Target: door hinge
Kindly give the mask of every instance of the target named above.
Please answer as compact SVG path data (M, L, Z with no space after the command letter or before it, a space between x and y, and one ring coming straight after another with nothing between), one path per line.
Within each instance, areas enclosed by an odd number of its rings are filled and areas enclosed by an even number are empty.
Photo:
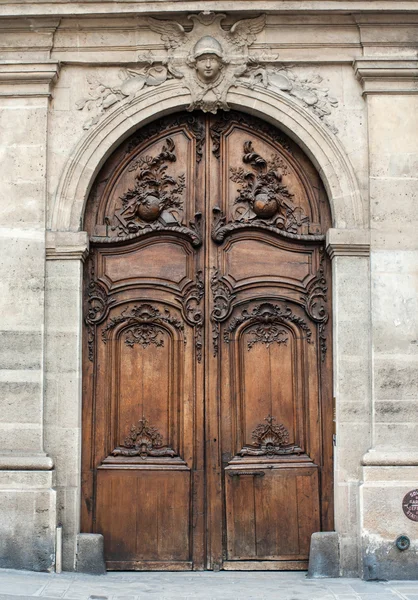
M337 444L337 437L335 433L334 433L332 437L333 441L333 446L336 446Z

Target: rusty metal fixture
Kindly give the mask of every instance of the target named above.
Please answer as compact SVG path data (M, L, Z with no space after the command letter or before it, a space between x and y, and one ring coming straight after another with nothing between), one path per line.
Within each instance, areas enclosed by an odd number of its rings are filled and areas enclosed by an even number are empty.
M410 546L410 541L409 537L405 535L402 535L397 538L395 543L396 543L397 548L401 551L403 551L407 550Z

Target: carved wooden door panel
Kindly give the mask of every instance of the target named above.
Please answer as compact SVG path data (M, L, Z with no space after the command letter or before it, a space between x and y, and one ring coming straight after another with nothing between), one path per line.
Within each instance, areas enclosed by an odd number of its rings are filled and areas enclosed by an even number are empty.
M82 529L104 534L107 566L111 569L201 569L306 568L311 532L332 529L332 430L330 305L330 272L324 249L324 234L331 221L324 189L313 166L296 145L272 127L237 112L208 117L202 114L172 116L146 127L127 140L104 165L90 196L84 225L91 235L91 251L85 271Z

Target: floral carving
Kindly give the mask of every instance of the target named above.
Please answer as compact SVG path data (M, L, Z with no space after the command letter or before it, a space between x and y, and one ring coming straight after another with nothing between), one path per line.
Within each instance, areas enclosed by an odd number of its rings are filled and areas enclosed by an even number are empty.
M251 311L244 309L239 316L233 318L224 332L224 341L229 344L230 336L239 326L247 321L267 327L289 321L294 323L304 332L307 343L312 343L312 333L304 319L294 314L289 306L274 305L268 301L254 307Z
M326 118L331 114L332 110L338 106L338 100L329 94L328 88L323 86L323 79L320 75L316 75L306 78L301 78L290 68L282 64L271 66L262 63L257 56L251 59L247 70L239 80L241 84L251 89L258 85L275 90L293 97L300 101L304 107L313 112L318 116L333 133L338 133L338 129Z
M118 73L118 82L115 81L113 85L109 85L102 82L95 76L91 75L86 78L89 86L89 96L80 99L76 104L77 110L83 111L88 117L82 128L88 130L92 125L96 124L104 113L123 99L128 98L134 99L143 88L159 86L167 80L174 77L167 66L155 60L152 51L142 55L138 55L137 61L135 67L120 69Z
M94 361L94 350L96 326L102 322L106 317L109 311L110 305L115 302L114 298L108 295L108 291L104 284L95 279L94 264L93 254L90 258L90 281L87 290L87 304L86 308L85 321L87 329L88 347L88 357L90 361Z
M135 178L135 185L120 197L121 203L115 210L113 216L105 217L106 227L106 236L92 236L92 242L108 243L130 240L157 232L179 233L189 239L193 246L199 246L202 242L202 216L199 212L195 214L195 219L189 221L189 227L182 224L183 201L182 196L185 189L185 175L181 174L176 178L168 173L170 163L176 162L175 145L172 138L168 137L163 144L160 152L155 156L146 155L140 157L129 166L129 171L137 171Z
M288 173L287 165L277 153L267 160L255 152L252 141L245 141L244 146L243 164L249 165L251 169L238 168L230 167L230 179L240 185L234 204L242 203L248 205L254 214L251 218L269 219L277 215L282 205L289 201L294 196L282 182L282 175ZM284 224L280 223L279 227L284 229Z
M324 261L325 254L323 248L320 249L321 256L319 269L315 277L309 285L306 296L302 298L306 312L313 321L318 324L318 329L321 351L321 360L325 360L327 348L326 341L326 326L329 319L329 315L327 305L327 295L328 288L325 276Z
M177 211L181 211L183 206L182 195L185 188L185 175L181 174L176 179L167 173L168 164L176 161L175 146L172 138L168 137L159 154L154 157L149 155L141 156L129 166L130 171L138 170L135 179L135 186L121 196L122 207L115 211L116 224L112 226L112 230L118 229L119 234L127 234L134 233L143 228L148 224L160 219L163 224L179 224L175 216Z
M276 154L267 159L255 152L251 141L245 141L244 146L243 163L251 168L230 168L230 179L239 185L234 203L236 207L234 219L227 223L226 218L219 207L214 208L214 222L212 228L212 238L217 242L221 242L234 230L251 227L266 229L279 235L296 239L323 239L323 236L306 235L309 230L310 221L301 208L293 204L293 195L283 183L283 175L288 174L288 168L286 163L280 155Z
M196 356L199 363L202 359L203 340L202 342L204 315L202 308L199 306L204 295L204 284L202 272L200 269L197 273L195 282L188 290L182 301L184 317L188 324L194 327L195 335L195 340Z
M161 347L163 340L157 334L153 339L155 327L143 328L144 325L168 323L180 331L184 331L184 324L177 318L172 316L169 310L165 309L163 315L158 308L148 303L145 303L130 309L126 307L121 314L110 319L106 326L102 330L102 339L105 344L108 340L108 335L110 331L120 324L126 323L128 327L127 332L129 335L124 342L131 347L136 343L140 343L144 348L152 343Z
M299 453L303 450L297 446L289 444L289 433L286 427L282 424L275 425L273 422L277 419L269 415L265 418L266 424L259 424L252 433L252 438L255 444L248 446L244 446L238 454L242 456L248 455L257 456L266 456L271 458L277 455L295 453Z
M157 428L149 426L148 420L144 417L138 421L138 424L131 427L129 435L124 439L124 444L114 449L111 454L114 456L124 456L131 457L138 456L143 459L150 457L159 457L166 456L173 457L177 455L173 449L163 445L163 439Z
M216 270L211 279L211 289L213 297L213 301L214 307L211 314L213 344L214 356L218 355L219 346L220 322L224 321L229 315L231 311L231 307L232 301L237 297L232 292L225 278Z
M284 344L286 345L288 340L287 332L284 330L279 328L277 324L271 323L262 323L246 331L246 333L251 336L246 343L249 351L256 343L263 343L268 348L275 343L279 345Z

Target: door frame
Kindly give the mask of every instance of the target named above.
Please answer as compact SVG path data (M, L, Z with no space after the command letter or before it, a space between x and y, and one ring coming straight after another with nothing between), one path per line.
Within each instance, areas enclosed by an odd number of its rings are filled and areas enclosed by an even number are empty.
M334 229L327 231L327 248L333 264L333 298L336 307L349 294L356 295L361 288L367 296L369 288L369 237L360 192L352 165L342 145L320 120L299 106L295 100L261 88L253 90L237 87L228 94L228 101L233 108L251 113L282 129L302 147L319 171L326 189L332 212ZM165 114L183 109L190 101L190 93L178 82L169 81L152 91L147 90L132 101L126 100L88 131L72 153L61 176L49 226L47 241L47 278L53 281L54 273L61 268L72 283L69 299L77 309L67 324L73 333L67 348L77 359L79 375L81 367L81 310L82 288L81 281L82 263L88 251L88 237L80 228L89 190L101 165L117 146L135 129ZM343 381L351 377L350 369L344 360L344 348L350 335L345 325L351 318L358 337L367 336L370 328L368 314L360 315L346 307L333 313L334 373L334 395L336 399L336 417L337 439L344 433L339 417L339 409L349 396ZM338 443L335 455L334 499L336 529L347 539L358 545L353 524L347 523L346 514L357 496L361 475L347 471L346 464L360 463L364 448L354 448L348 462L343 444ZM79 522L79 505L73 498L64 501L63 518L68 534L65 556L67 563L74 562ZM69 474L76 477L75 498L79 498L80 480L80 443L76 435L68 446L66 459L61 460L59 478L64 482ZM71 407L77 415L76 431L81 432L81 389L78 378L74 383L71 398ZM364 365L369 363L369 349L358 344L355 358ZM47 440L49 452L53 455L62 455L61 441L52 439ZM58 341L52 339L48 342L50 351L61 357L65 355ZM59 300L46 293L51 315L59 311ZM54 331L54 317L47 324L47 330Z

